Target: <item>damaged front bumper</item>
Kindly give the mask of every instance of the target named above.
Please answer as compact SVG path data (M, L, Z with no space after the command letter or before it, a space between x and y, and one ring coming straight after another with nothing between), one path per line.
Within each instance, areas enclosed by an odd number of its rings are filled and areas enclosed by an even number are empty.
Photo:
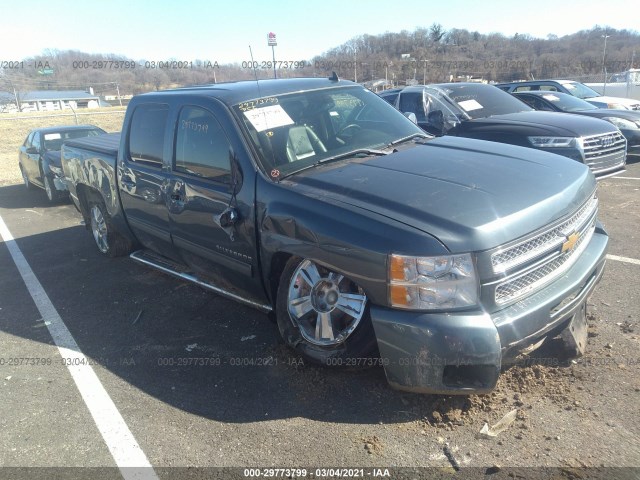
M583 306L602 276L609 237L599 225L588 246L567 273L540 291L510 306L492 314L480 311L448 313L409 312L376 306L371 307L371 316L388 382L395 388L420 393L465 394L490 392L495 386L502 366L506 359L570 323L575 315L584 315Z

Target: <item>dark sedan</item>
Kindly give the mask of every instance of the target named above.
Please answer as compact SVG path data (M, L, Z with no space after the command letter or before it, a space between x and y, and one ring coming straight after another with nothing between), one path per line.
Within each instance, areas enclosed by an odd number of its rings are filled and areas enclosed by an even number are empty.
M515 92L511 94L523 101L528 105L536 110L578 114L597 118L608 121L618 127L627 140L628 148L635 148L640 147L640 111L598 108L588 102L568 94L557 92L533 91L526 92Z
M107 133L103 130L93 125L73 125L44 128L32 130L27 136L19 151L19 166L26 189L31 189L33 185L45 189L49 202L54 203L64 198L68 195L61 164L60 153L63 142L67 140L83 137L94 136Z

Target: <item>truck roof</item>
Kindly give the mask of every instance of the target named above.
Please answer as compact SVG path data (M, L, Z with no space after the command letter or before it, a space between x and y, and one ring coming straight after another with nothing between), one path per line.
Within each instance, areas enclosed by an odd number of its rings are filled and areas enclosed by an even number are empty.
M214 97L231 106L248 100L302 91L348 86L360 86L353 82L345 80L331 80L327 78L295 78L291 79L277 79L230 82L179 88L143 94L139 97L174 95L193 95Z

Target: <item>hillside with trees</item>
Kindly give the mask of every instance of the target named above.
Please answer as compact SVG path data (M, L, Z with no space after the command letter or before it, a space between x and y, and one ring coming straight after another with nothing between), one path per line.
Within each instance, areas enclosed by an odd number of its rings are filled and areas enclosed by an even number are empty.
M561 37L549 36L545 39L517 34L509 38L499 33L484 34L463 29L445 29L436 22L429 27L395 33L388 32L380 35L361 35L306 62L279 66L278 77L311 76L326 76L335 70L340 77L363 82L385 78L397 85L415 82L428 83L471 78L479 78L489 81L506 81L518 79L572 77L591 75L602 77L605 34L607 42L606 64L607 72L614 73L640 64L640 35L637 31L608 29L597 27ZM51 89L64 90L92 88L97 95L127 95L179 86L258 78L272 78L273 70L260 64L254 72L250 63L222 64L204 59L184 64L180 62L157 63L107 54L90 54L79 51L46 50L40 55L25 60L21 64L5 65L0 71L0 90L9 93Z

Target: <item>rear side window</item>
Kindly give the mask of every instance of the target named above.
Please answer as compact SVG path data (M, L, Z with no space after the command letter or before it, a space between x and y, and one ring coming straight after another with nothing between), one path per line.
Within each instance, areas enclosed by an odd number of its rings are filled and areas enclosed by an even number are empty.
M165 130L168 111L168 105L160 104L145 104L137 107L134 112L131 122L131 129L129 135L129 156L132 161L158 166L162 165Z
M187 106L182 109L179 117L177 126L175 148L175 162L174 167L176 171L199 177L223 181L230 176L230 144L220 124L211 112L201 108L192 106Z

